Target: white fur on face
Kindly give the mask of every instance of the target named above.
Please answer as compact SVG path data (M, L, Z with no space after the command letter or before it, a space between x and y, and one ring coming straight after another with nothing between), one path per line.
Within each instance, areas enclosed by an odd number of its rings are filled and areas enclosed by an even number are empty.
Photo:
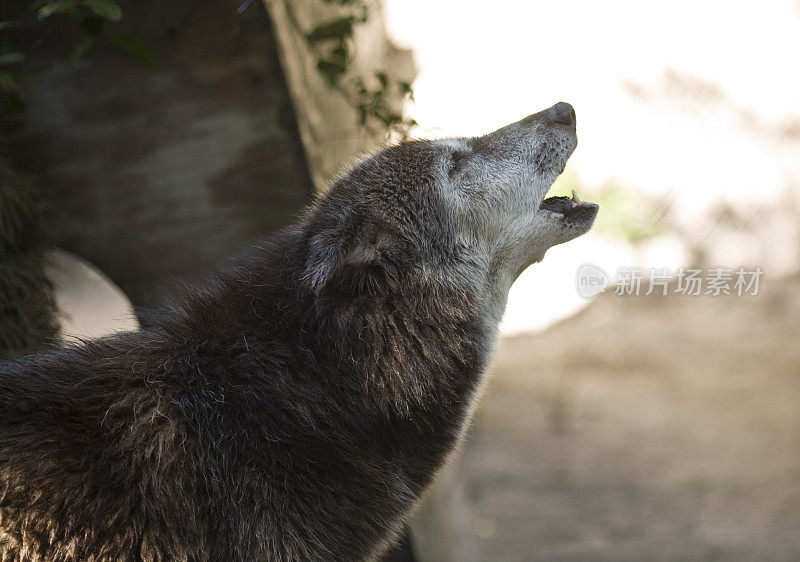
M538 208L553 182L563 170L567 160L578 143L574 126L548 121L546 110L484 136L471 139L448 139L437 142L452 155L452 161L446 164L442 192L451 212L461 245L471 251L473 260L482 265L494 290L504 294L522 270L532 263L542 259L547 249L585 233L592 224L562 222L563 215Z

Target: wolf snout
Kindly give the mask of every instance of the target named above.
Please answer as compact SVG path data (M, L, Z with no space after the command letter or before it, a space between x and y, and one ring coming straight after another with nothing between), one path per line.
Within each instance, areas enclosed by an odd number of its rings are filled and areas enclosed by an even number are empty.
M576 115L573 107L569 103L563 102L559 102L545 111L546 113L553 122L568 125L574 125L576 121Z

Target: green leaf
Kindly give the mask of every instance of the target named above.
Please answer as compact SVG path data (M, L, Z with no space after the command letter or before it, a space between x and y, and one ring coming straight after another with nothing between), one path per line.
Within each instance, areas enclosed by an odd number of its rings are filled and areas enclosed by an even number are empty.
M400 116L396 114L382 114L377 116L381 121L384 125L384 126L388 128L398 123L402 120Z
M346 65L350 57L349 49L346 42L343 38L338 44L331 52L331 58L342 61L342 63Z
M368 92L363 80L361 77L355 77L355 88L358 94L362 96L367 96Z
M23 26L24 22L20 20L7 20L5 21L0 21L0 30L8 29L10 28Z
M404 81L399 81L398 84L399 89L402 96L407 96L411 101L415 101L414 97L414 93L412 85L408 82Z
M388 85L389 79L386 73L382 72L376 72L375 75L379 82L381 87L381 91L387 90L386 89Z
M340 39L352 35L353 19L350 15L342 18L320 24L315 29L308 33L307 38L311 41L320 41L328 39L338 38Z
M55 0L57 1L48 2L39 9L37 13L39 20L44 19L53 15L67 12L78 6L78 0Z
M11 51L4 53L0 53L0 65L7 65L16 64L24 61L26 57L24 53L20 51Z
M73 65L79 61L87 50L90 48L94 41L93 37L87 35L77 42L73 48L68 58L68 64Z
M0 72L0 88L6 89L16 87L17 83L14 77L10 73L4 72Z
M134 56L147 65L157 70L163 70L163 62L135 37L127 35L111 35L106 38L110 43L122 51Z
M122 11L119 5L115 2L111 0L83 0L82 4L88 8L97 16L108 21L119 21L122 17Z
M346 69L344 65L340 62L331 60L320 60L317 65L319 70L331 84L335 84Z

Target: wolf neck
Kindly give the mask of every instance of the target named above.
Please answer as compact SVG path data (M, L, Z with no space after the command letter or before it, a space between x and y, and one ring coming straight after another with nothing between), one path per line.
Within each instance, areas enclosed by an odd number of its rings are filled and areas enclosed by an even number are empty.
M487 320L475 295L429 286L416 286L366 302L343 303L320 314L312 312L316 329L305 332L314 335L308 345L316 356L327 353L335 367L324 376L335 385L348 385L352 402L357 402L361 417L376 426L364 429L369 433L376 431L375 438L391 455L398 469L411 477L412 487L424 487L459 442L482 384L496 336L496 323Z
M496 323L486 318L484 309L486 305L472 291L425 283L397 287L377 296L331 303L321 308L314 302L309 310L315 334L324 333L323 345L338 356L337 363L342 369L354 371L373 390L369 394L384 408L401 412L439 408L446 404L454 406L467 399L478 383L484 368L484 358L494 342Z
M298 234L290 231L266 242L264 246L223 270L212 290L199 293L180 313L182 318L164 331L207 352L231 358L229 368L215 373L222 385L237 384L241 399L230 407L248 410L254 436L269 428L287 443L304 443L302 447L288 449L296 466L317 463L316 451L330 451L336 462L369 467L359 476L370 493L368 502L391 481L397 481L400 491L385 500L395 514L408 509L457 445L482 382L498 324L486 314L486 301L475 288L461 288L434 283L406 284L372 298L319 300L311 290L303 288L302 252L298 248ZM325 489L338 490L333 483Z
M487 293L484 281L476 285L459 285L440 279L411 277L393 288L368 296L321 299L304 286L302 235L296 228L273 235L258 248L223 269L209 291L199 291L183 310L188 314L174 326L186 340L216 342L222 347L227 337L248 352L259 349L282 349L292 363L291 372L307 373L298 384L314 386L311 393L346 392L349 404L360 404L361 413L397 417L432 416L422 424L461 424L481 380L493 348L504 303L503 297ZM254 364L264 358L253 357ZM476 276L464 274L471 281Z
M497 327L505 308L506 290L495 287L497 280L472 269L442 278L417 276L369 297L321 299L303 287L304 279L301 232L290 228L271 237L262 247L239 259L220 273L223 288L194 301L194 319L204 322L181 323L182 327L191 326L186 337L218 340L223 326L238 339L244 334L248 346L255 347L257 342L289 349L293 358L311 357L324 360L322 370L306 382L317 384L347 386L362 400L391 415L441 411L445 419L464 421L452 409L467 410L483 375L497 336ZM452 278L469 279L467 284L451 283ZM300 371L314 368L310 365L296 365Z

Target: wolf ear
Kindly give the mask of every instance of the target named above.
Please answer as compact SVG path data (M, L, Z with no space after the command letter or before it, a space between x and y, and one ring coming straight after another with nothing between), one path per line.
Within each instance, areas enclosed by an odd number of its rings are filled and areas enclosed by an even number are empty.
M344 248L344 237L333 231L326 231L310 237L308 253L306 260L304 278L308 283L315 294L319 295L343 256Z
M348 236L345 232L330 230L311 236L306 263L305 277L315 295L352 296L373 293L379 290L384 280L394 277L392 268L388 267L384 254L389 245L388 236L372 229L364 229L356 236Z

